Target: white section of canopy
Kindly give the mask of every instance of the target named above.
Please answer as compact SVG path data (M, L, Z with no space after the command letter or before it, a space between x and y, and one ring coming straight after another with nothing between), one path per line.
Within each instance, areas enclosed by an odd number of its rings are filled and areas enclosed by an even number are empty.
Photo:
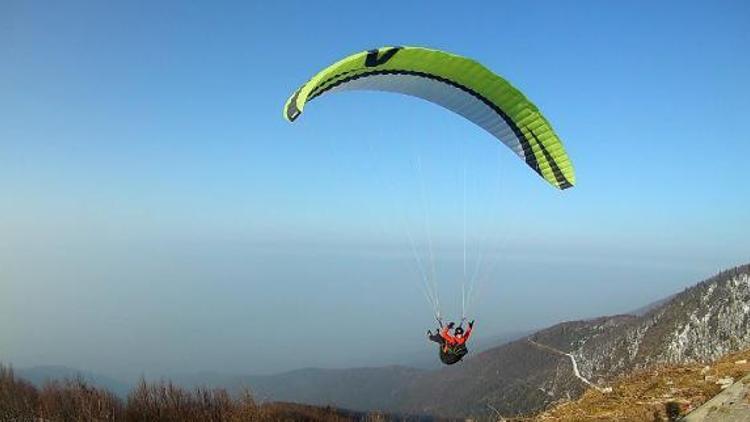
M439 105L460 115L484 129L515 152L522 159L526 159L520 141L513 130L497 112L480 99L466 91L442 81L422 76L405 74L379 74L362 77L345 82L332 88L329 92L352 90L362 90L394 92L421 98Z

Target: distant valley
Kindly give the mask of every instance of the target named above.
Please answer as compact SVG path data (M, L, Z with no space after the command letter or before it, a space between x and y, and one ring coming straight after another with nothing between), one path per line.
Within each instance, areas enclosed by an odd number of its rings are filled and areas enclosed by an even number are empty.
M260 401L283 401L332 406L361 411L379 410L389 412L450 416L485 415L495 412L508 416L538 412L553 403L577 398L592 385L604 389L617 376L656 364L710 361L731 353L750 347L750 271L749 264L723 272L677 294L627 315L606 316L582 321L565 322L533 333L519 334L520 338L475 354L458 366L435 369L422 369L405 366L343 369L303 369L275 375L259 376L232 376L207 373L178 376L172 380L184 386L220 386L236 392L248 387ZM18 374L40 384L46 377L70 376L72 370L54 367L21 370ZM85 378L122 396L129 386L111 379L87 374Z

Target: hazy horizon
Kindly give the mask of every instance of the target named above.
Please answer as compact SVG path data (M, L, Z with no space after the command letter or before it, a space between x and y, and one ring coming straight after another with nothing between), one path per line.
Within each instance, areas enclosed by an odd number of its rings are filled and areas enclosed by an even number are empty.
M0 88L0 347L0 361L18 366L61 365L120 377L185 372L271 373L305 367L344 367L388 364L432 347L423 336L435 324L421 291L409 237L414 237L421 257L432 240L445 318L459 317L463 251L463 197L465 193L469 266L481 259L477 299L470 310L480 339L564 321L630 311L679 291L723 269L750 261L750 191L747 180L750 73L750 6L744 2L599 3L509 2L471 6L436 3L310 6L302 1L271 4L239 2L193 5L174 2L113 4L89 1L67 3L7 1L0 5ZM280 114L286 98L315 72L350 53L391 44L432 46L474 58L509 80L537 104L559 134L576 168L577 186L562 193L551 188L491 136L461 118L422 100L381 93L346 93L316 100L293 125Z

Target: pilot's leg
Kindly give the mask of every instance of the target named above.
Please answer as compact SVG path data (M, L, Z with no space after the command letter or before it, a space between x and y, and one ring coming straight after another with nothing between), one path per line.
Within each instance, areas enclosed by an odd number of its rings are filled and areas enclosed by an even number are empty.
M438 343L441 345L445 344L444 343L444 339L438 334L440 333L435 333L437 334L433 334L428 337L431 341Z

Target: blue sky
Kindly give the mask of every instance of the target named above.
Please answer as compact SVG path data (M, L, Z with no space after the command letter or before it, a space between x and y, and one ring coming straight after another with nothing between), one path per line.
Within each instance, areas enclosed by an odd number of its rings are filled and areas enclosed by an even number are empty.
M746 128L750 111L750 7L744 2L486 2L467 6L449 2L379 2L377 6L339 2L218 2L199 4L176 2L5 2L0 7L0 218L0 331L0 356L19 365L60 364L118 373L212 370L268 372L309 365L340 366L388 363L372 344L372 336L390 336L396 349L411 351L427 347L420 336L430 323L406 233L411 233L423 257L428 238L433 239L446 313L456 314L463 239L463 175L466 171L468 257L488 256L478 302L473 310L485 335L631 309L692 284L719 269L748 261L750 194L747 182L750 142ZM316 101L293 126L280 117L286 97L317 70L344 56L364 49L393 44L429 46L473 57L511 81L541 108L565 143L576 168L578 186L562 193L550 188L491 137L459 117L417 99L377 93L340 93ZM429 215L430 229L425 230L423 210Z

